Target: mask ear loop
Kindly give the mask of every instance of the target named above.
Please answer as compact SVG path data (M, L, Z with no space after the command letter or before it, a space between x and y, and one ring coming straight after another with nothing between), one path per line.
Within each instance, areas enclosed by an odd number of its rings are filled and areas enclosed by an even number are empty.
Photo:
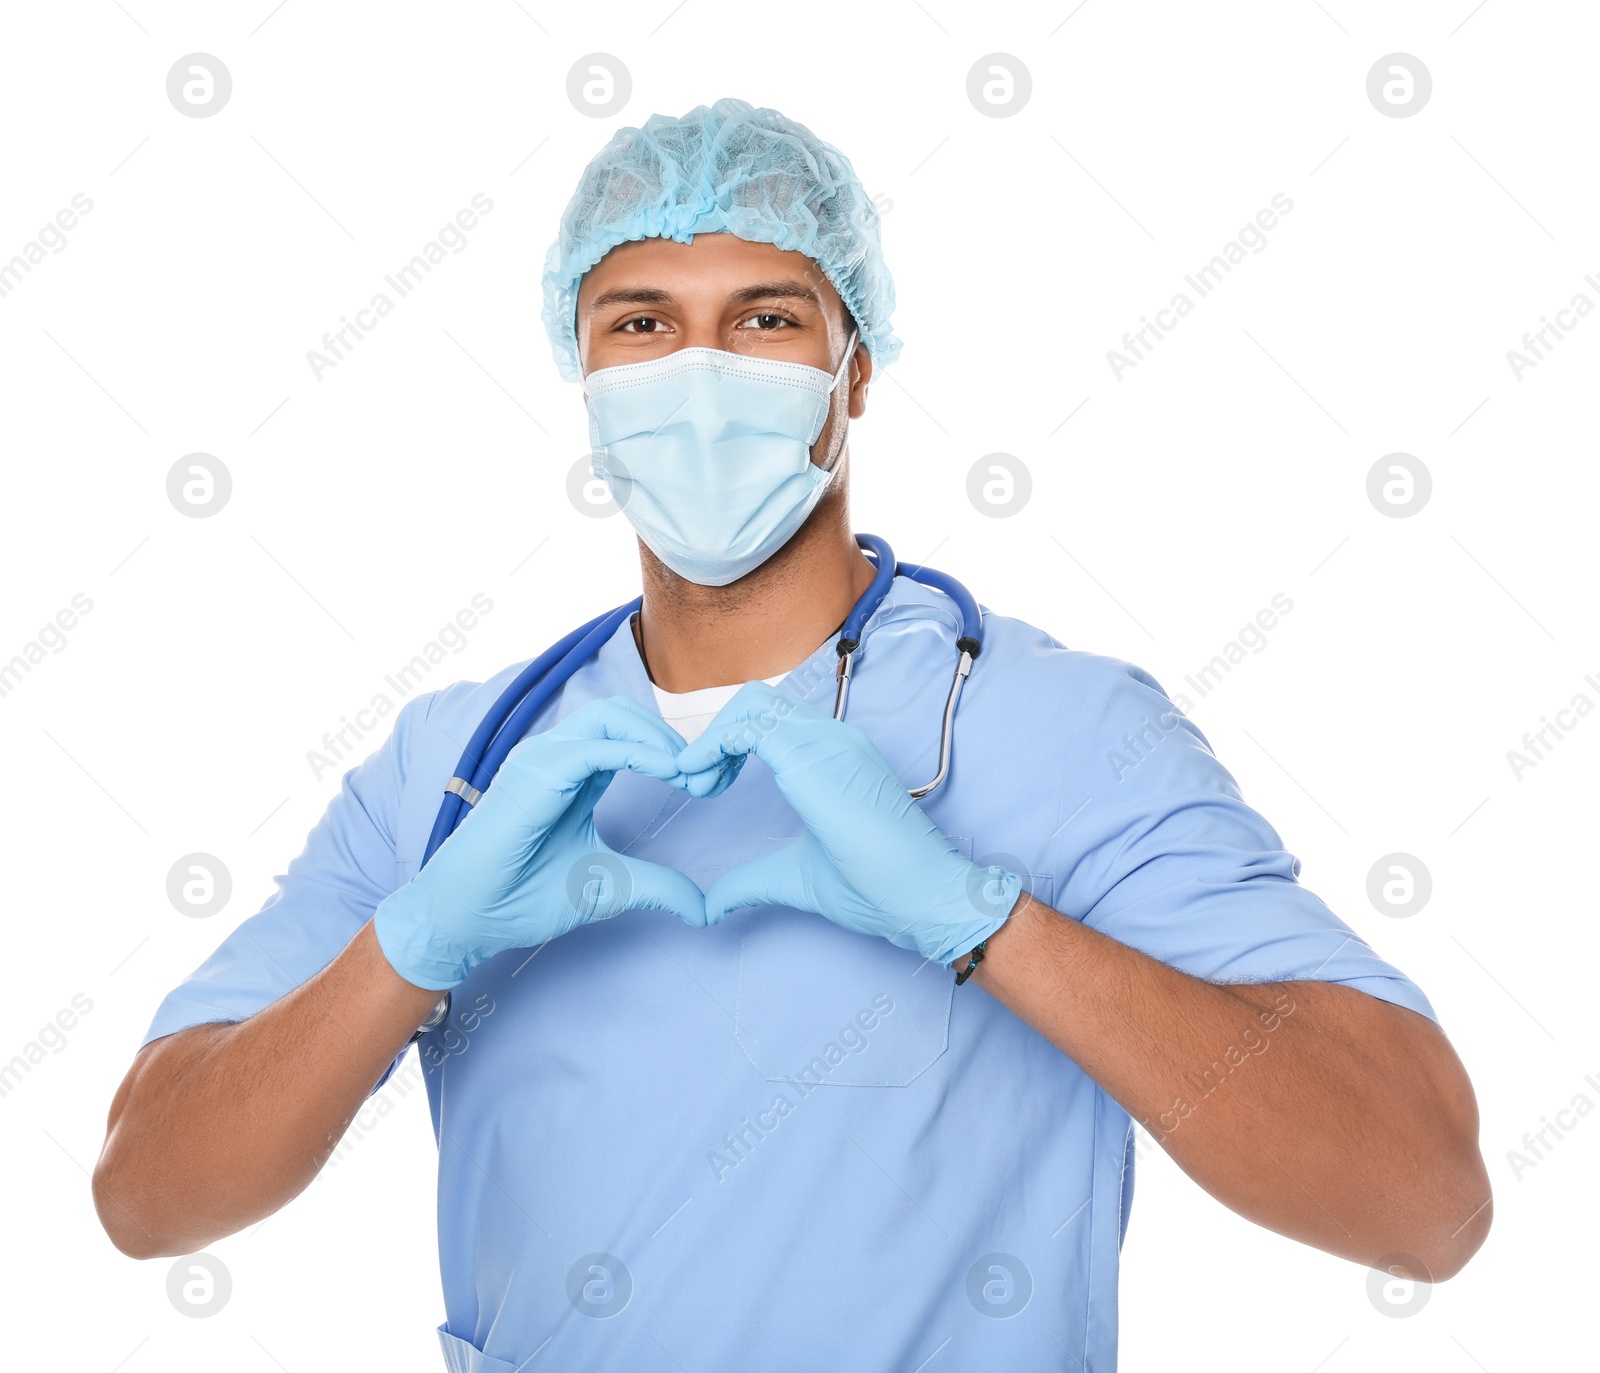
M834 375L828 391L824 398L824 404L831 407L831 398L846 373L859 341L859 330L854 328L840 364ZM840 440L835 452L831 456L828 464L821 469L831 475L841 455L848 429L848 417L841 431ZM824 417L824 428L827 421Z
M849 363L855 352L859 339L859 330L854 328L839 366L834 374L828 393L830 397L847 371Z

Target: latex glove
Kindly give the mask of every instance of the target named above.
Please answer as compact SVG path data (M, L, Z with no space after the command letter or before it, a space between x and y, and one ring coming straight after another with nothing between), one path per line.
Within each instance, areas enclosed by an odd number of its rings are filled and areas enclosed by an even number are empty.
M705 923L716 924L734 909L774 903L817 913L854 932L879 936L946 966L994 933L1010 914L1022 891L1021 877L998 867L979 867L965 859L918 806L862 732L756 681L745 685L677 761L693 795L715 794L728 786L751 753L769 765L783 795L804 822L807 833L791 845L732 868L717 878L705 895Z
M611 851L597 835L592 812L617 771L626 769L686 787L675 760L684 738L645 708L621 696L584 706L546 732L519 740L474 808L418 874L377 906L374 928L384 955L404 979L424 989L444 990L459 984L477 964L507 949L535 947L580 925L638 908L668 911L697 927L704 922L702 893L690 879L674 870Z

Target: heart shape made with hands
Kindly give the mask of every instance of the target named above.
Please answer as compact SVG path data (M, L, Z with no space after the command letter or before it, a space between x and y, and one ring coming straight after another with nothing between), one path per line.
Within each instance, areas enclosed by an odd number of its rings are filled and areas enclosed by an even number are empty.
M536 947L585 923L636 909L667 910L696 928L720 923L730 912L758 905L781 905L822 915L846 929L883 938L946 964L988 937L1010 915L1022 879L999 868L980 869L963 858L914 801L863 733L758 681L742 687L692 745L645 706L621 696L590 703L543 733L518 741L479 802L416 878L380 904L374 922L380 945L400 974L419 986L441 989L456 985L480 962L508 949ZM618 770L654 777L702 800L719 795L733 784L750 755L763 759L807 832L788 846L726 870L704 894L682 871L610 849L596 832L593 811Z
M965 859L912 798L877 749L860 730L758 681L742 686L702 734L675 757L685 790L696 796L715 796L732 784L748 756L758 757L770 767L781 793L805 824L805 834L787 846L726 870L712 884L704 896L705 924L717 924L733 911L757 905L780 905L820 914L856 933L877 936L946 965L987 938L1007 919L1022 891L1021 877L998 867L980 868Z

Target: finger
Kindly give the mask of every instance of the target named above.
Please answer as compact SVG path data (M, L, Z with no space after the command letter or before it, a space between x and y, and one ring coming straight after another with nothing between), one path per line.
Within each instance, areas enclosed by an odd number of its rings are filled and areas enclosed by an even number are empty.
M704 897L706 925L716 925L732 912L757 905L780 905L819 913L808 877L805 851L807 842L802 839L783 848L731 868L714 880Z
M488 789L488 793L531 785L565 791L596 774L627 770L673 783L680 776L675 753L649 743L595 737L560 739L539 736L523 741L513 749ZM529 743L538 747L525 748Z
M683 737L659 716L627 697L616 696L592 702L573 713L545 732L545 736L559 739L602 738L645 743L675 753L684 747ZM528 740L522 740L516 747L521 748Z
M723 758L711 767L701 772L681 774L683 789L696 799L705 799L717 796L728 789L739 774L745 761L744 756Z
M676 748L681 749L684 745L683 736L662 718L659 713L629 697L619 695L609 698L609 703L621 710L635 716L643 723L643 727L653 732L663 733L665 738L676 742Z
M785 720L795 717L825 719L822 714L761 681L745 684L717 714L703 733L679 754L679 766L685 773L694 774L707 770L723 758L762 753L762 746Z
M703 732L680 753L680 766L685 773L695 774L720 765L724 758L744 756L753 750L759 731L746 728L752 719L773 711L774 698L780 694L763 682L748 682L717 713Z
M621 855L613 855L620 863L624 876L625 898L617 910L634 909L658 910L675 914L688 925L701 928L705 923L704 895L693 881L677 870L644 860Z
M561 756L570 761L571 767L582 770L574 774L575 778L602 772L632 771L667 781L675 781L680 774L675 752L649 744L605 739L581 739L569 741L561 747Z

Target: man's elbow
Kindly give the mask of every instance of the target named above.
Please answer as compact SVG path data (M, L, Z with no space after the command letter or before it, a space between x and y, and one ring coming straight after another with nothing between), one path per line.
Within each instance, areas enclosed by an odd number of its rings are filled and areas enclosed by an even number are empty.
M1491 1226L1493 1209L1492 1197L1486 1196L1482 1204L1483 1209L1460 1227L1437 1238L1428 1248L1423 1260L1431 1269L1433 1282L1443 1282L1457 1275L1484 1244Z
M91 1176L92 1197L98 1218L111 1243L124 1255L139 1260L188 1254L203 1246L204 1240L189 1232L181 1211L161 1205L162 1185L139 1166L141 1144L129 1123L114 1119L105 1144Z
M119 1183L114 1160L109 1159L109 1148L96 1165L92 1178L92 1194L97 1216L111 1243L123 1254L133 1259L146 1259L164 1256L170 1251L161 1243L161 1238L142 1222L119 1196L126 1191Z
M1441 1031L1426 1023L1412 1039L1416 1060L1425 1070L1412 1095L1413 1114L1410 1142L1401 1148L1416 1164L1406 1210L1412 1218L1410 1254L1426 1269L1426 1281L1443 1282L1457 1275L1486 1241L1493 1219L1492 1187L1479 1145L1480 1116L1468 1073ZM1409 1245L1400 1242L1394 1248L1405 1251Z
M1415 1260L1422 1271L1409 1276L1436 1284L1456 1276L1483 1245L1493 1222L1493 1197L1487 1171L1475 1144L1468 1147L1446 1180L1442 1181L1426 1210L1426 1218L1416 1224L1408 1253L1389 1256L1391 1263L1402 1264L1407 1257Z

